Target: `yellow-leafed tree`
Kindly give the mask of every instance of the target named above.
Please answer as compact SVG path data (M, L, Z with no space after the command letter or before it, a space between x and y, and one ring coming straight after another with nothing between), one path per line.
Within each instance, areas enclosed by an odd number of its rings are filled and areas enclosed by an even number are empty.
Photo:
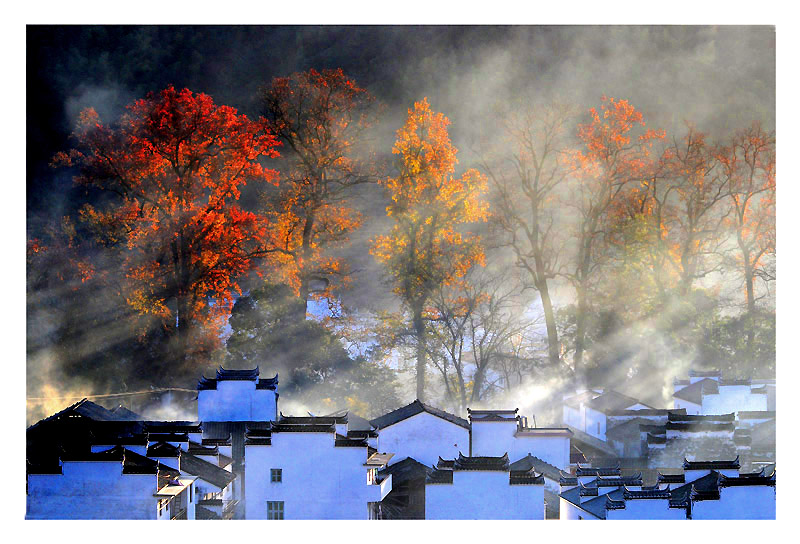
M417 397L423 401L425 382L425 325L426 307L436 287L456 283L475 264L484 264L485 255L478 235L468 231L469 224L488 221L488 204L481 199L487 190L486 177L472 168L458 177L454 177L457 149L451 144L447 128L449 121L443 114L432 111L426 98L409 109L407 122L398 132L393 152L397 157L397 175L381 181L391 194L391 202L385 211L395 222L390 234L374 239L371 253L387 267L396 294L403 302L410 315L413 334L416 338L416 365Z

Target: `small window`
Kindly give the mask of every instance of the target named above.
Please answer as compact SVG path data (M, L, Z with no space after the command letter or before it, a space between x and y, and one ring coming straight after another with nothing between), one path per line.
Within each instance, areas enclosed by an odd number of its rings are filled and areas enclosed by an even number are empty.
M284 520L284 501L267 501L267 520Z
M282 469L271 469L271 482L282 482Z

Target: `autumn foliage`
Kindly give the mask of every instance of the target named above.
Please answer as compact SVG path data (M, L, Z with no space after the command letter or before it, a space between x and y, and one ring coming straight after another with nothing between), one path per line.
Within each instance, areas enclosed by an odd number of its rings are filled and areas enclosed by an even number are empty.
M83 111L75 136L78 146L68 153L58 153L53 164L78 168L74 183L102 190L114 195L101 210L86 204L80 214L106 245L120 248L125 299L140 313L159 316L165 327L180 335L184 350L201 349L218 343L218 331L229 314L238 285L236 280L254 269L257 258L265 256L264 249L271 246L273 233L264 217L238 207L241 187L248 183L277 183L276 173L260 165L260 157L276 157L278 143L261 122L254 122L230 107L216 105L209 96L171 87L129 105L127 113L113 127L102 124L94 110Z
M310 284L314 280L327 287L322 292L329 292L334 285L342 286L349 279L346 263L330 251L346 242L350 234L361 225L361 215L347 203L351 187L376 180L374 164L359 157L357 152L366 131L375 121L374 98L339 69L311 70L275 79L262 93L262 102L270 130L284 145L288 166L282 172L281 187L267 198L267 209L275 228L275 235L282 253L289 257L283 271L283 280L305 299L312 290Z
M392 153L397 155L397 175L381 181L392 198L385 211L395 222L390 234L374 239L372 254L386 265L392 278L395 292L411 311L418 344L417 361L417 396L422 399L424 391L424 329L422 318L431 294L438 287L455 283L474 265L484 263L485 255L478 236L462 229L469 224L488 221L489 208L482 198L487 190L486 177L472 168L459 177L454 176L457 150L450 141L447 129L449 121L444 115L431 110L426 98L408 110L408 119L399 131Z

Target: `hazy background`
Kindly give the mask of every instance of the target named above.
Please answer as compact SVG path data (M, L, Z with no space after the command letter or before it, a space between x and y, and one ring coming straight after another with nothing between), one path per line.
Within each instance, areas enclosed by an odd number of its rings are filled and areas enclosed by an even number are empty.
M384 113L376 130L375 148L387 155L412 103L427 95L432 108L451 118L450 137L460 151L457 173L475 165L474 142L495 138L486 119L495 106L523 96L571 102L583 110L599 105L601 95L627 99L643 113L649 127L666 129L668 136L681 135L686 119L719 140L758 119L770 130L775 127L775 31L773 27L700 26L640 27L453 26L203 27L158 26L140 27L27 27L27 164L26 193L27 239L37 237L46 226L75 211L90 195L72 185L69 172L52 170L47 164L55 152L69 148L68 136L81 109L92 106L108 122L115 120L129 102L171 84L212 95L216 103L234 106L249 116L259 116L257 89L275 77L306 69L341 68L385 105ZM368 218L345 251L356 272L354 287L341 296L350 308L376 311L398 304L381 280L383 271L365 249L368 241L387 229L380 189L368 188L354 202ZM89 369L66 389L59 377L59 359L49 356L47 315L29 320L28 335L41 348L27 355L28 396L114 391L114 376L94 377ZM525 403L537 395L547 400L548 384L542 383L507 401ZM98 333L89 349L98 349L113 336L129 333L114 330L112 315L108 326ZM568 302L572 291L558 285L554 294L555 302ZM153 383L157 387L194 387L189 383ZM61 400L43 410L47 413L71 403ZM674 374L687 370L689 362L682 361ZM659 390L672 377L658 376ZM404 391L403 403L413 400Z

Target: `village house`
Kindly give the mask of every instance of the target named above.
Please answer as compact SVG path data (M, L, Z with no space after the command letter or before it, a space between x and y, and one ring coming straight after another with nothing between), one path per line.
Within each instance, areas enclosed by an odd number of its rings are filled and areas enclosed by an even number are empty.
M675 408L684 408L689 415L715 415L733 413L740 411L775 411L775 380L723 379L720 371L701 371L689 370L689 379L676 379L674 383L673 402Z
M284 416L278 409L277 378L261 379L258 370L218 369L215 379L202 378L198 384L198 411L202 404L207 421L149 421L119 405L111 411L85 399L27 428L27 517L33 519L673 519L774 517L775 411L739 410L734 413L710 415L689 414L687 408L657 410L614 391L585 390L564 404L564 427L531 427L518 410L469 409L467 420L417 401L369 421L342 410L325 416ZM687 388L713 378L693 376ZM745 511L748 500L762 501L757 508ZM700 461L696 459L732 459L736 461Z
M452 460L439 459L435 470L430 473L426 481L425 519L456 520L473 519L477 520L506 519L544 519L544 478L532 469L511 470L508 455L498 457L486 456L476 456L466 457L460 454L457 458Z
M455 457L461 451L470 451L470 423L466 420L416 400L411 403L374 419L370 422L377 433L377 450L395 453L389 464L410 458L430 467L436 464L440 456Z
M626 483L625 478L618 478L618 482L612 482L613 478L603 478L598 475L596 479L586 484L579 482L577 478L563 480L561 519L621 519L644 520L671 519L775 519L775 468L768 472L763 469L756 473L740 473L740 462L736 459L732 461L683 461L683 472L679 474L659 475L658 481L652 486L642 486L641 479ZM609 490L604 492L602 487L607 484Z
M347 416L333 417L282 417L269 428L248 430L245 443L247 501L245 510L247 519L368 519L380 517L379 504L392 489L392 476L378 478L378 470L386 464L391 455L380 453L369 447L365 434L347 435Z

